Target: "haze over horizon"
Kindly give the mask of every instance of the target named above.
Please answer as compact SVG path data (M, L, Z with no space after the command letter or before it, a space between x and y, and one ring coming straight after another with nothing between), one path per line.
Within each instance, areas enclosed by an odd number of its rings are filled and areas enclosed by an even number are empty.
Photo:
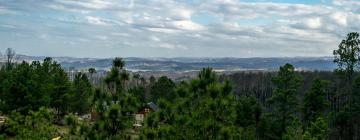
M51 0L47 1L35 0L20 1L6 0L0 0L0 52L4 52L6 48L12 48L19 54L34 56L65 56L81 58L85 57L92 58L108 58L117 56L126 57L232 57L240 58L249 57L290 57L297 56L307 57L330 56L348 32L360 32L360 1L356 0L105 0L84 0L80 1L66 0Z
M244 57L235 57L237 56L229 57L224 56L222 57L217 57L205 56L201 57L193 56L180 56L176 57L166 56L150 56L146 57L142 56L130 56L124 57L120 56L102 57L91 57L84 56L86 57L72 56L66 56L58 55L60 56L53 55L55 56L47 55L35 55L19 54L15 54L15 60L22 60L17 58L21 57L23 58L27 57L31 58L40 57L47 58L45 57L60 58L65 58L84 59L113 59L117 57L125 58L131 58L150 59L178 59L176 58L182 59L180 58L189 59L227 59L225 58L234 59L243 59L262 58L266 59L277 58L313 58L318 59L325 58L329 58L333 59L334 56L328 55L330 56L281 56L275 57L277 56L261 57L254 56ZM4 53L2 52L1 52L2 54ZM39 59L42 60L44 59ZM1 61L1 57L0 59Z

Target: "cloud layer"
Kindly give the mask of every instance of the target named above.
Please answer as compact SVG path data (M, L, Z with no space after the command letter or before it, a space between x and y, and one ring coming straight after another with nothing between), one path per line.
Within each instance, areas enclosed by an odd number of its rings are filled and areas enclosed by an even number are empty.
M0 0L0 31L1 51L8 47L12 47L18 52L33 55L90 57L134 56L139 57L269 57L296 56L329 56L348 32L360 32L360 3L356 0L315 0L310 3L298 0L277 0L276 2L268 0L140 0L53 0L46 1L36 0L19 1Z

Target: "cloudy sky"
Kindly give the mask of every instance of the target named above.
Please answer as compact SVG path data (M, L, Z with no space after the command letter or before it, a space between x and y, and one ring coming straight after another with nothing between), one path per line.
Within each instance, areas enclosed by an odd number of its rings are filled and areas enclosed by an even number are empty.
M341 40L349 32L360 32L360 0L0 0L0 52L4 52L6 48L13 48L17 53L29 55L54 56L97 57L110 57L117 56L128 57L132 56L139 57L272 57L295 56L330 56Z

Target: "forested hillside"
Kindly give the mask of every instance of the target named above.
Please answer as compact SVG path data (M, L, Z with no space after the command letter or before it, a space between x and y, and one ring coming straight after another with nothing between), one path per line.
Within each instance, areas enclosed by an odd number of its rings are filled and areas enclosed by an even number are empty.
M175 82L164 76L159 78L151 77L147 79L137 74L132 74L125 69L125 63L123 59L118 57L113 60L111 69L103 79L103 84L96 84L93 75L97 69L91 68L86 73L77 73L72 81L57 62L48 57L43 62L35 61L31 63L14 63L15 52L9 48L5 54L6 62L2 66L0 72L0 139L45 139L93 140L116 139L144 139L155 140L182 139L186 140L191 139L201 140L208 139L265 140L360 140L360 77L358 73L360 64L360 41L358 33L349 33L334 52L334 63L338 65L337 69L332 72L313 71L309 72L296 71L293 65L288 63L283 65L275 72L242 72L229 75L218 75L210 68L204 68L199 72L197 77L188 81ZM144 110L144 121L139 123L135 115Z
M198 71L204 67L210 67L218 71L228 71L251 70L276 70L280 66L286 63L290 63L298 69L303 70L323 70L330 71L337 67L332 61L333 57L285 57L263 58L231 58L233 57L225 58L188 58L184 57L174 58L147 58L127 57L123 58L127 65L125 66L127 70L134 71L156 71L179 72ZM93 67L100 71L101 70L108 70L111 66L112 58L85 58L63 57L54 57L53 59L59 63L64 69L69 70L81 70ZM21 55L17 55L17 60L34 61L41 61L46 58L45 56L41 57Z

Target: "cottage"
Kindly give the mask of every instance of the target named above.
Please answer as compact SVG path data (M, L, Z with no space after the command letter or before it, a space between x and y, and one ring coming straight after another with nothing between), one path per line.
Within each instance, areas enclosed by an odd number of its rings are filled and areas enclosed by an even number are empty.
M4 124L5 123L6 117L4 116L0 116L0 124Z
M139 111L135 114L134 118L135 116L135 122L133 126L135 129L142 126L144 119L144 118L148 113L153 112L157 112L159 110L157 106L157 105L152 102L147 103L145 106L144 106L138 110Z

